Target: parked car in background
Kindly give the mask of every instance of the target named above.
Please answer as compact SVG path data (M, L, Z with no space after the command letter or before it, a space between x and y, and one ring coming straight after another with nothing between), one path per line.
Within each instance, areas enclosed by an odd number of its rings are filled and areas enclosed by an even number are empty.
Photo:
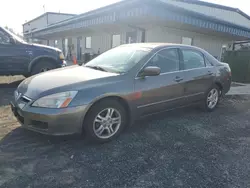
M216 107L219 101L220 96L228 92L231 84L231 71L228 65L220 62L207 52L197 47L173 44L158 44L144 43L142 44L130 44L119 46L104 53L82 66L73 66L47 72L28 78L21 83L15 92L15 99L12 104L12 111L20 122L25 128L45 134L54 135L64 135L85 132L88 137L97 142L106 142L111 140L118 136L124 128L133 122L136 118L197 103L201 103L206 111L213 111Z
M35 44L28 43L9 31L1 27L0 28L0 75L23 75L28 76L32 75L49 70L62 67L67 65L62 52L60 49L55 48L43 45Z

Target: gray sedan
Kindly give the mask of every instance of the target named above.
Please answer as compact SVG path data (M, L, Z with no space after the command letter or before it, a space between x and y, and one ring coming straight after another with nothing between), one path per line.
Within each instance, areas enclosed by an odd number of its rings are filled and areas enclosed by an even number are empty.
M11 104L13 113L24 128L45 134L52 135L65 135L86 132L87 137L96 142L106 142L118 136L123 130L127 126L139 117L186 106L191 104L200 103L206 111L213 111L216 107L221 96L229 91L231 83L231 72L230 68L227 64L220 62L207 52L197 47L173 44L160 44L144 43L142 44L129 44L120 46L110 50L102 54L83 66L73 66L45 72L26 79L20 84L15 92L15 98Z

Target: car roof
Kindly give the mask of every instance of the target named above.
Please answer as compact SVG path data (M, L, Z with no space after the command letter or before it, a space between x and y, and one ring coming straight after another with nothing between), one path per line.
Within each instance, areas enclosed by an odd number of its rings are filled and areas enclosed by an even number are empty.
M200 48L193 46L181 44L173 43L134 43L130 44L124 44L120 46L123 47L133 47L144 48L148 48L152 49L166 47L185 47L193 49L201 50Z

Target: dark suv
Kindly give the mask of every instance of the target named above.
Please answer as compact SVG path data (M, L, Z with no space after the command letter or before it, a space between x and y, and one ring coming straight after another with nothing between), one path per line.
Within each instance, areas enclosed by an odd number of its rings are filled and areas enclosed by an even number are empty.
M65 59L64 61L64 56L61 50L56 48L43 45L28 43L23 40L9 31L1 27L0 28L0 75L21 75L28 76L32 75L49 70L62 67L67 65Z

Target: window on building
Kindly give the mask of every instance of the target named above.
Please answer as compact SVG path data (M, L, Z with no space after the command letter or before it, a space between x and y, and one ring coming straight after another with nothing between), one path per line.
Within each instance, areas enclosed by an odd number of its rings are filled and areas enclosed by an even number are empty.
M121 36L119 35L112 35L112 48L119 46L121 43Z
M193 39L188 37L182 37L182 44L188 45L192 45L193 43Z
M0 31L0 44L4 45L9 44L10 44L10 39L4 32Z
M179 57L177 49L167 49L163 50L154 55L154 56L149 62L147 65L148 66L156 66L160 68L161 68L161 73L163 73L177 71L179 70Z
M190 69L205 67L205 65L204 56L200 53L196 51L192 50L182 50L184 63L184 68L185 70Z
M91 37L86 37L86 44L85 45L86 49L90 49L91 47Z

